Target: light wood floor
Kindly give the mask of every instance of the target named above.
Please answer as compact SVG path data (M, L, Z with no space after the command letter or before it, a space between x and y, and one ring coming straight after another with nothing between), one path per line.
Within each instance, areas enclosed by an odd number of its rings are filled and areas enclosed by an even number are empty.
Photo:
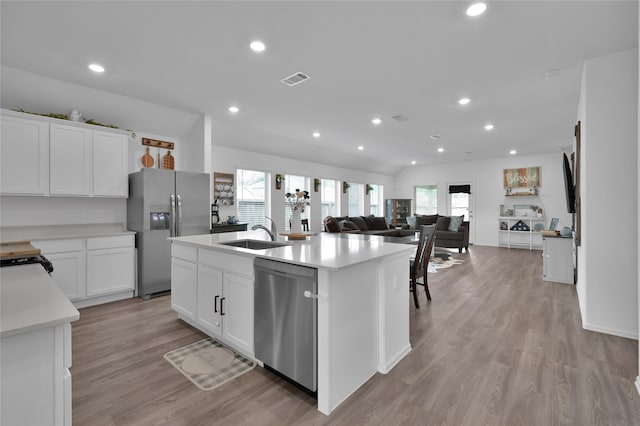
M416 310L411 302L411 353L387 375L377 374L327 417L317 411L313 399L260 367L215 390L200 391L162 358L165 352L204 338L202 334L177 319L167 296L147 301L135 299L80 310L80 320L73 324L73 425L325 425L602 425L640 425L640 399L632 382L637 375L638 353L636 341L582 330L575 287L541 281L541 252L476 246L467 254L457 255L464 263L429 275L432 300L429 304L421 291L421 309Z

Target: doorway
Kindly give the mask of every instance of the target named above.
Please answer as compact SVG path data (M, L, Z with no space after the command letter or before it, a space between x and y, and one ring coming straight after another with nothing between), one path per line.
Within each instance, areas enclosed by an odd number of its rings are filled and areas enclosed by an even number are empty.
M474 201L472 188L474 186L472 182L461 182L459 183L448 183L448 213L452 216L459 216L464 215L464 221L469 221L470 228L469 233L469 244L475 244L475 232Z

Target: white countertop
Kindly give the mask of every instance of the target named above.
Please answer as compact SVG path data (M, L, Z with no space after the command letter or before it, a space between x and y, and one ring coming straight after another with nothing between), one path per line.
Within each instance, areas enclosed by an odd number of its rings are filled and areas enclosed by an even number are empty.
M5 337L79 320L79 313L40 264L32 264L30 265L0 267L0 337Z
M339 234L323 233L309 237L305 240L293 241L288 241L283 237L278 237L277 242L287 242L286 246L261 250L254 250L222 245L221 242L243 239L251 239L269 241L269 236L262 230L200 235L171 238L172 242L227 252L250 257L259 257L307 266L332 269L337 269L374 259L402 253L409 253L415 249L415 245L384 242L381 238L373 238L364 235L360 238L353 236L343 237Z
M28 226L14 227L4 227L0 228L0 241L6 242L61 239L98 237L129 234L135 234L135 232L126 230L121 223L109 223L105 224L83 224L61 225Z

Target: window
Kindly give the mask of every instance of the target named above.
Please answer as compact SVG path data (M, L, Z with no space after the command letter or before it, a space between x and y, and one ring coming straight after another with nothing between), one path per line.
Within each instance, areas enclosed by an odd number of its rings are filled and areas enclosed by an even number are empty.
M415 186L415 198L416 202L415 213L422 215L433 215L438 213L437 202L437 185L425 185L421 186Z
M339 196L339 181L327 179L322 179L320 188L321 200L321 220L329 216L339 216L340 207L339 204L340 197Z
M450 205L450 214L453 216L459 216L464 215L464 220L468 221L470 217L471 199L471 185L467 184L462 185L449 185Z
M364 215L364 185L362 184L353 183L348 190L348 215L353 217L354 216L359 216Z
M237 169L237 192L236 196L237 204L237 213L239 222L247 222L249 228L257 224L266 225L265 221L265 217L269 215L268 211L266 187L267 177L265 172Z
M383 185L376 185L374 184L369 186L372 188L369 192L370 200L370 214L377 216L383 216Z
M296 189L301 190L309 190L309 178L303 176L289 175L285 175L285 183L284 187L285 191L284 193L294 193ZM290 206L283 194L283 201L285 204L285 223L284 227L285 231L290 231L290 219L292 215L292 211ZM301 219L309 219L310 210L308 206L301 215ZM312 202L314 200L308 200Z

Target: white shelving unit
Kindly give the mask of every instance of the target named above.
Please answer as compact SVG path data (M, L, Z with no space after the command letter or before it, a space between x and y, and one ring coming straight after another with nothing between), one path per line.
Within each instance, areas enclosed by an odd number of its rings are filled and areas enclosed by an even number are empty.
M545 222L545 217L533 217L503 216L498 217L499 241L499 246L511 248L527 248L530 250L537 250L542 249L542 237L540 233L534 230L535 225L539 223L544 226ZM521 220L529 229L528 231L514 230L510 229Z

